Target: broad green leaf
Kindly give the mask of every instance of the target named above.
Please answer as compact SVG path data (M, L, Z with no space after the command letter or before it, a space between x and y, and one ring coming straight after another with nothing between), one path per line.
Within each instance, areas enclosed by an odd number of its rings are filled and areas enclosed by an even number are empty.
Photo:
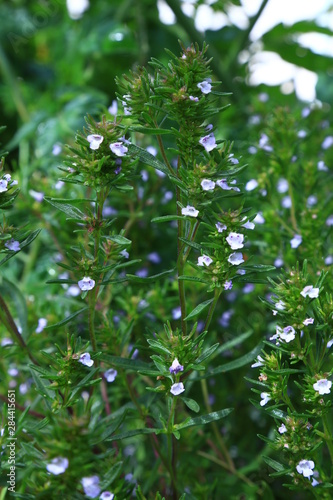
M183 397L182 396L182 400L188 408L197 413L200 411L200 407L196 401L192 399Z
M176 430L180 430L188 427L200 425L204 425L211 422L219 420L225 417L230 414L233 410L232 408L228 408L216 412L212 412L208 414L193 418L189 418L184 421L183 423L175 425L174 428Z
M69 316L57 323L52 325L50 325L44 328L44 330L55 328L66 324L76 317L77 316L82 313L88 309L88 306L85 307L75 312Z
M212 303L214 299L213 298L203 302L197 306L195 308L191 313L186 316L185 320L189 320L199 315L206 307Z

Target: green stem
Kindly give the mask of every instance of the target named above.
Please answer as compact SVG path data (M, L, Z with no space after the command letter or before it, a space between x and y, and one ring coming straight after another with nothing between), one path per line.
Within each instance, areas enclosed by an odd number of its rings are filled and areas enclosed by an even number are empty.
M241 473L236 470L231 470L229 466L229 465L215 457L214 456L207 453L206 452L198 451L197 454L213 462L227 470L231 472L247 484L251 486L255 486L255 483L254 483Z
M332 432L330 428L330 426L327 419L327 415L323 415L322 418L323 425L325 433L325 441L328 448L331 459L332 464L333 466L333 447Z
M35 359L31 353L21 334L20 334L18 330L15 322L8 308L6 303L0 294L0 317L1 321L5 326L9 333L13 339L15 341L19 344L26 353L30 359L34 364L38 366L39 364Z
M12 70L5 53L0 46L0 70L3 75L4 80L7 84L8 88L10 91L18 114L23 122L29 122L29 114L26 107L17 83L17 79Z
M92 292L88 292L89 294L89 304L88 317L89 331L90 339L93 351L95 352L97 351L97 347L95 333L95 324L94 326L95 316L96 296L93 290Z
M214 293L214 299L210 306L207 317L205 323L204 327L204 331L207 331L209 327L218 301L221 294L221 289L217 288L215 288Z

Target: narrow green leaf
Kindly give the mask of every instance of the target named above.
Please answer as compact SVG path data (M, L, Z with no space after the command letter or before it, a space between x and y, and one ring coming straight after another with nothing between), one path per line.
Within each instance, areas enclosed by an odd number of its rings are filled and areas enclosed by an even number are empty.
M167 222L175 220L184 220L184 216L172 215L168 215L166 216L156 217L151 220L151 222L159 223L162 222Z
M280 463L274 460L269 457L265 456L262 456L263 460L272 468L276 471L279 472L283 471L285 470L285 466L284 466Z
M59 210L63 212L71 218L82 220L84 221L86 218L85 214L80 210L76 207L69 204L65 203L60 199L52 198L48 197L44 197L45 201Z
M52 325L50 325L44 328L44 330L55 328L66 324L76 317L77 316L88 309L88 306L85 307L75 312L69 316L57 323Z
M236 337L220 346L217 350L215 354L220 354L232 348L237 345L239 345L242 343L249 337L253 334L253 330L248 330L248 331Z
M195 308L191 313L186 316L185 320L189 320L199 315L206 307L212 303L214 299L213 298L203 302L197 306Z
M166 166L161 162L154 157L154 156L144 149L133 144L128 144L129 153L135 153L140 156L139 157L141 162L153 167L154 168L161 171L167 175L169 176L170 172Z
M145 370L150 370L152 367L152 365L139 360L137 360L108 355L103 353L98 353L95 357L100 360L111 365L122 369L134 371Z
M201 363L208 358L218 349L219 345L217 342L216 344L215 344L206 350L197 358L195 362L197 365L197 363L199 364Z
M133 430L118 434L117 435L110 438L107 440L110 441L121 440L126 438L131 437L138 435L149 434L157 434L164 433L166 432L162 429L152 428L141 428Z
M140 277L135 275L127 274L126 273L126 278L130 281L138 283L147 283L154 282L167 276L175 273L175 269L170 269L172 270L165 271L161 273L147 277Z
M15 314L13 316L18 318L20 325L22 329L22 337L26 340L28 336L28 328L27 323L28 313L25 299L22 293L17 286L5 278L2 278L2 281L0 285L0 292L6 301L9 296L11 300L15 309Z
M179 275L178 280L189 281L198 282L203 283L209 285L212 283L202 278L190 276L180 276Z
M151 128L139 126L131 126L130 129L131 131L135 131L143 134L150 135L167 135L172 133L169 129Z
M182 423L174 426L175 430L180 430L191 426L204 425L211 422L219 420L225 417L230 414L233 410L232 408L228 408L216 412L212 412L208 414L193 418L189 418L187 419Z

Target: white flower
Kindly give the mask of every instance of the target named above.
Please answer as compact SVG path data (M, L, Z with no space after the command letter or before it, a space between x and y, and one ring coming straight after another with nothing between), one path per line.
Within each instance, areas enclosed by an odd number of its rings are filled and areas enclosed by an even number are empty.
M111 151L117 156L120 157L125 156L128 151L128 149L127 147L123 145L123 143L119 141L120 142L111 143L110 146Z
M326 225L329 227L333 226L333 214L329 216L326 220Z
M197 217L199 213L199 211L195 209L195 207L187 205L186 207L182 208L181 213L186 216Z
M302 242L302 236L300 235L295 235L290 241L291 248L296 249Z
M206 255L203 255L198 257L198 261L197 265L200 266L206 266L208 267L213 261L210 257Z
M92 134L87 136L87 140L90 144L90 149L95 150L99 149L100 146L104 139L104 137L100 135L96 134Z
M263 360L262 356L258 355L256 359L256 362L250 366L252 367L250 368L254 368L259 367L264 365L264 358Z
M244 235L238 233L232 232L231 232L226 239L227 242L233 250L239 249L243 247L244 245L243 243L244 239Z
M76 20L82 17L83 13L89 8L89 0L66 0L67 7L69 15L71 19Z
M199 98L198 97L190 96L189 97L189 98L191 101L198 102L199 100Z
M12 239L5 243L5 247L12 251L18 252L21 248L20 247L19 241L17 241L13 239Z
M323 163L325 162L321 160L317 163L317 167L318 171L327 171L329 170L325 163Z
M258 213L253 220L254 223L259 224L264 224L265 222L265 220L261 212L258 212Z
M275 303L275 308L278 310L284 310L285 308L285 303L283 301L279 300L279 301Z
M108 111L111 115L116 116L118 111L118 105L117 100L113 100L111 105L108 109Z
M99 498L101 500L113 500L114 498L114 494L108 491L106 491L102 493Z
M199 143L204 147L207 152L209 152L215 148L217 146L214 134L212 133L206 136L205 136L199 140Z
M108 369L104 374L105 379L110 383L114 382L115 379L117 375L117 370L110 368L112 369Z
M172 310L172 318L175 320L177 320L181 318L181 307L179 306L173 309Z
M89 367L93 366L94 362L91 358L90 354L88 353L82 353L78 361L79 362L83 364L85 366Z
M321 145L322 149L326 149L325 150L329 148L333 145L333 136L329 136L325 138Z
M281 201L281 205L282 207L287 209L292 207L292 201L290 196L286 196L284 197L283 197Z
M47 319L43 318L39 318L41 319L38 319L38 325L35 331L37 333L41 333L45 327L46 327L48 322Z
M284 263L282 258L281 257L277 257L274 262L274 266L278 268L278 267L282 267Z
M218 221L215 225L216 228L219 233L221 233L228 228L227 227L227 226L219 222Z
M210 80L205 80L197 84L197 87L201 90L203 94L207 94L211 92L211 89L212 87L210 83L211 80L209 79Z
M205 191L209 191L214 190L215 186L215 182L208 179L203 179L201 183L202 189Z
M261 396L262 400L261 399L260 404L261 406L265 406L267 403L271 398L270 394L266 392L262 392L260 396Z
M246 191L251 191L257 188L258 187L258 183L257 180L253 179L252 179L246 183L245 187Z
M319 294L319 288L315 288L311 285L305 287L304 288L300 293L303 297L307 297L308 296L311 298L318 298Z
M307 207L309 208L316 205L318 201L317 197L314 195L310 195L307 200Z
M314 462L311 460L307 460L303 459L305 460L301 460L297 466L296 465L296 469L299 474L303 474L303 476L307 478L313 475L313 470L315 466Z
M176 396L180 395L181 393L185 391L185 390L184 386L182 382L178 382L180 383L175 383L171 386L170 393Z
M247 229L252 230L255 228L255 224L253 222L249 221L245 222L247 223L242 224L242 228L243 227Z
M81 290L84 291L88 291L94 288L95 284L95 281L89 277L84 277L82 280L78 281L78 285Z
M228 258L228 262L232 264L233 265L239 265L244 262L243 256L241 252L235 252L231 254L230 254Z
M314 384L313 385L313 389L314 387L315 391L319 392L320 395L329 394L332 384L332 382L326 379L320 379Z
M55 475L58 475L64 473L67 468L68 468L69 462L67 458L57 457L56 456L46 467L47 471Z
M29 190L30 197L31 195L37 202L41 203L43 201L44 197L44 193L42 192L37 192L33 190Z
M1 179L0 182L0 193L3 192L7 191L8 189L8 183L5 179Z
M83 487L85 495L89 497L90 498L96 498L100 493L101 489L99 486L99 478L96 474L95 476L86 477L82 478L81 483Z
M259 147L269 152L272 151L273 151L273 149L269 144L269 139L267 135L266 134L262 134L259 140Z
M169 372L172 374L177 374L179 372L184 370L184 366L180 364L177 358L176 357L172 363L172 364L169 368Z
M310 325L314 323L314 318L306 318L303 322L304 325L306 326Z
M120 254L121 255L127 259L129 258L129 252L125 249L121 251Z
M279 193L283 193L287 192L289 188L289 184L287 180L284 178L280 178L278 181L277 186L277 190Z
M287 433L287 429L284 423L282 423L282 425L278 428L278 432L281 434L285 433L286 431Z

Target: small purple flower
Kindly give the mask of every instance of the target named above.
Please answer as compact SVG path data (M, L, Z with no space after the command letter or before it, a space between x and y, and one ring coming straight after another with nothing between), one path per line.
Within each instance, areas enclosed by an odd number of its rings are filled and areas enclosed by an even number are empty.
M211 92L212 85L210 84L211 80L209 79L207 80L205 80L197 84L197 86L201 91L203 94L207 94Z
M90 367L92 367L94 363L94 362L91 358L91 357L89 353L84 353L82 354L81 354L79 359L78 362L79 362L85 366Z
M302 242L302 236L300 235L295 235L290 242L291 248L296 249Z
M114 494L108 491L106 491L102 493L99 498L101 500L113 500L114 498Z
M279 428L278 427L278 431L281 435L282 434L287 432L287 428L283 422Z
M88 291L94 288L95 284L95 281L89 277L84 277L82 280L78 281L78 285L81 290L84 291Z
M181 318L181 309L179 305L178 307L177 307L173 309L172 310L172 318L175 320L177 320Z
M116 116L118 111L118 105L117 100L113 100L111 105L108 109L108 111L112 116Z
M329 148L333 145L333 136L327 136L324 140L321 145L322 149L326 149L325 150Z
M262 356L258 355L256 359L256 362L251 365L251 368L254 368L259 367L264 365L264 358L263 360Z
M198 102L199 100L199 98L198 97L190 96L189 95L189 99L194 102Z
M35 331L38 334L42 332L45 327L46 327L48 322L47 319L43 318L39 318L38 321L38 325Z
M29 194L39 203L41 203L43 201L44 197L44 193L42 192L37 192L33 190L29 190Z
M310 325L314 323L314 318L306 318L303 322L304 325L306 326Z
M96 498L100 493L101 489L99 485L100 479L99 481L99 476L96 475L88 477L83 477L81 480L81 484L82 484L85 495L90 498Z
M111 151L117 156L120 157L125 156L128 151L128 149L123 143L123 142L118 141L120 142L111 143L110 146Z
M104 374L105 379L110 383L114 382L118 373L117 370L110 368L112 369L108 369Z
M218 221L215 225L216 229L217 229L218 233L221 233L228 228L227 227L226 225L219 222Z
M5 179L1 179L0 182L0 193L4 192L8 190L8 183Z
M320 379L314 384L313 385L314 390L318 392L320 395L329 394L331 390L332 382L326 379Z
M224 290L231 290L233 286L233 284L231 280L227 281L226 280L224 284L223 287L224 285Z
M229 186L227 182L227 179L221 179L216 181L216 185L218 185L221 189L226 190L233 190L237 192L238 192L241 190L237 187ZM231 183L234 183L232 180Z
M99 149L100 146L104 139L104 137L100 135L96 134L92 134L87 136L87 141L88 141L90 145L90 149L95 150Z
M247 223L242 224L242 228L243 227L247 229L252 230L255 228L255 224L253 222L249 221L245 222Z
M12 239L5 243L5 247L12 251L18 252L17 251L21 250L19 241L17 241L13 239Z
M303 461L302 459L296 467L297 472L307 478L313 475L313 470L315 466L314 462L311 460L306 460L304 459Z
M204 147L207 152L209 152L215 148L217 146L214 134L212 133L206 136L205 136L199 140L199 143Z
M177 358L176 357L172 363L172 364L169 368L169 372L172 374L177 374L179 372L184 370L184 366L180 364Z
M289 184L287 179L283 178L281 178L278 180L277 187L277 191L280 193L285 193L287 192L289 188Z
M178 396L179 395L185 391L184 384L181 382L177 383L175 383L171 386L170 393L174 395L174 396Z
M47 471L55 475L58 475L64 473L68 467L69 463L68 458L57 457L53 459L52 459L50 463L46 466Z

